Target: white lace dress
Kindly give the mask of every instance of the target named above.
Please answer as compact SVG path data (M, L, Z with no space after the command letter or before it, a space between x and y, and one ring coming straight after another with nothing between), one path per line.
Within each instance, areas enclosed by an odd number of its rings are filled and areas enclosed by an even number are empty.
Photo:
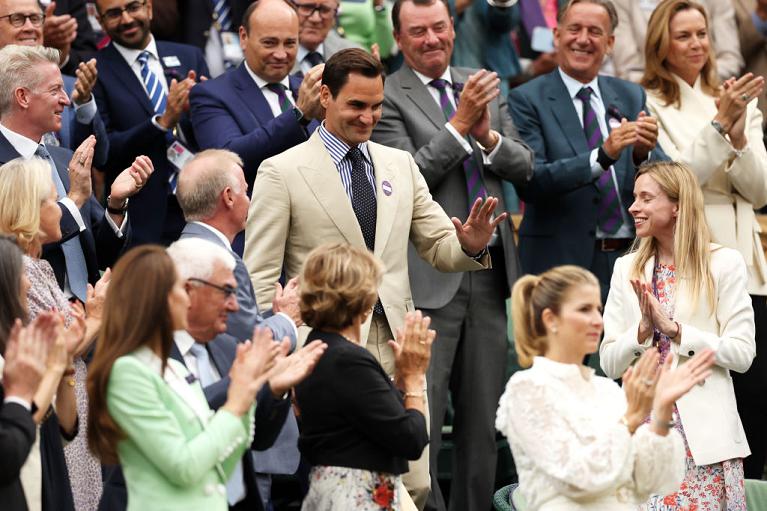
M665 438L655 434L645 425L640 426L632 437L620 420L626 410L626 399L623 391L614 381L593 375L593 369L572 364L561 364L542 357L536 357L530 369L518 372L511 377L501 398L495 426L508 438L519 477L520 491L532 511L612 511L633 510L652 494L667 494L677 489L685 474L685 454L681 437L673 429Z

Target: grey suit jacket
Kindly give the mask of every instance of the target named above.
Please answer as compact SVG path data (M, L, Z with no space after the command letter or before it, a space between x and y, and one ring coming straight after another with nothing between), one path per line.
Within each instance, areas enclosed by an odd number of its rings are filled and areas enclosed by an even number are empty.
M463 163L467 155L465 149L445 126L446 120L442 111L428 89L408 66L404 66L386 79L383 114L371 137L374 141L410 152L416 161L433 197L443 208L447 214L465 220L469 207ZM505 98L499 97L490 104L492 128L501 134L503 139L491 165L483 165L482 151L470 136L469 141L488 193L500 200L499 211L505 210L501 181L506 180L522 185L532 174L534 153L518 136L506 106ZM410 279L415 306L426 308L439 308L445 306L454 296L460 285L462 273L441 273L419 258L411 244L408 259ZM504 250L507 278L510 288L519 274L519 265L511 220L500 225L501 242ZM451 72L454 83L464 83L473 70L453 67Z
M225 248L232 254L236 262L234 273L237 284L237 301L240 309L236 312L229 314L227 325L227 333L235 338L240 342L251 338L255 326L267 327L272 331L274 339L278 341L287 336L291 341L291 352L297 347L296 329L290 320L282 315L273 314L271 310L262 315L257 305L253 288L246 268L242 260L235 252L210 230L200 225L191 222L186 224L181 234L180 239L195 237L207 240Z
M353 48L362 48L362 46L353 41L342 37L335 29L331 29L323 43L323 50L322 55L324 60L326 61L334 54L342 49ZM300 71L300 61L296 60L290 74L296 73Z

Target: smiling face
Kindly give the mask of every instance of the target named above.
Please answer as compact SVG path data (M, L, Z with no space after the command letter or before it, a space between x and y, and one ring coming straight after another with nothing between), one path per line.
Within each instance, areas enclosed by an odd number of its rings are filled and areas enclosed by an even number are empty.
M65 91L61 73L57 65L50 62L34 64L34 75L38 77L38 84L32 89L21 88L16 90L17 101L21 97L22 106L25 110L24 115L25 122L40 135L49 132L58 132L61 128L61 114L70 101Z
M252 13L249 20L249 31L240 26L240 43L247 64L254 73L262 79L270 83L279 83L288 75L294 64L296 58L298 47L299 23L297 13L281 0L269 0L255 9Z
M187 320L190 304L190 298L185 287L185 281L177 276L176 280L168 296L168 305L170 313L172 325L174 330L183 330L187 328Z
M437 0L428 5L418 5L411 1L402 2L399 14L400 28L394 36L408 66L417 71L433 79L439 78L448 67L452 54L455 36L453 22L443 1Z
M348 75L348 79L334 99L327 85L322 85L320 92L320 100L322 105L326 110L325 125L330 132L351 146L355 146L368 140L374 128L381 117L384 94L383 80L381 76L370 78L366 77L359 73L352 72Z
M136 49L144 49L149 42L151 34L150 26L152 18L152 0L148 0L142 5L142 0L97 0L96 4L100 15L99 20L104 30L113 41L127 48ZM112 19L108 12L117 12L116 9L123 9L119 18Z
M547 329L550 350L557 351L560 355L567 354L562 358L575 361L579 363L585 355L597 352L603 326L601 297L599 287L591 284L581 284L573 287L565 294L558 315L549 309L543 310L543 319Z
M216 335L225 332L229 313L239 310L236 295L227 295L222 290L212 286L236 288L237 284L232 271L228 269L222 262L216 260L212 274L205 280L214 286L193 282L187 285L187 288L191 301L188 317L188 332L199 342L206 342L212 340Z
M303 47L310 51L314 51L324 41L335 22L335 14L339 5L336 0L299 0L296 4L299 17L300 27L300 42Z
M43 44L43 25L36 26L27 18L21 27L16 27L11 24L10 19L6 17L0 20L0 48L12 44L32 46L38 46ZM0 0L0 16L6 16L12 14L22 14L26 15L39 14L43 14L37 0Z
M671 19L669 25L669 52L665 61L666 67L671 71L686 80L694 83L709 58L709 40L705 17L696 9L688 9L676 13Z
M565 17L554 30L554 40L560 67L569 76L583 83L588 83L596 77L602 65L605 55L612 50L614 39L611 29L609 14L605 8L597 4L583 2L571 6L567 11Z
M654 178L647 174L642 174L636 179L634 189L634 201L628 211L634 219L637 237L653 237L658 238L673 237L674 229L679 208L677 203L672 201Z

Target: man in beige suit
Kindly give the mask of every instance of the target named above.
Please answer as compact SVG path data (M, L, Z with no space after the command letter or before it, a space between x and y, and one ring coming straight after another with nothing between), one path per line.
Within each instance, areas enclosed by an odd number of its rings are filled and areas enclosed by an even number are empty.
M619 22L614 32L615 38L614 51L612 57L616 76L620 78L638 83L642 77L645 65L644 48L648 23L651 15L660 0L612 0L618 14ZM728 0L698 0L705 8L712 23L710 33L716 57L718 74L723 79L741 76L743 64L732 2Z
M431 197L426 184L410 153L369 142L370 134L381 116L383 99L383 69L379 61L360 49L346 49L337 53L326 62L322 78L321 102L326 111L325 122L307 141L275 157L265 160L259 168L254 186L247 227L244 259L250 273L259 305L267 307L274 292L273 285L283 268L288 279L297 275L308 252L324 242L339 241L367 248L384 262L386 270L379 288L379 301L362 329L362 338L389 374L393 374L393 356L387 342L404 322L405 313L414 308L408 278L407 247L410 240L423 259L442 271L467 271L488 268L490 264L486 246L496 226L507 218L506 212L492 217L498 199L489 197L481 207L475 203L465 224L456 218L450 219ZM427 448L421 459L412 463L404 481L419 508L423 507L429 488Z

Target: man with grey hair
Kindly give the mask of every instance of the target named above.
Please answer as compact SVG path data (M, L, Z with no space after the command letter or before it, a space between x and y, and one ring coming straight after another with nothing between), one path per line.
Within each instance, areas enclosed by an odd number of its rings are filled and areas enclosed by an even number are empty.
M271 310L261 316L247 269L242 260L231 248L235 236L244 229L250 202L240 156L233 152L220 149L211 149L199 153L185 165L179 177L177 197L187 223L182 231L180 239L201 238L215 243L233 257L235 262L234 273L237 284L237 302L240 309L229 315L226 332L241 341L249 338L255 325L260 325L271 329L276 340L288 335L294 348L297 341L296 323L301 321L298 306L297 279L291 280L284 289L277 283L276 297Z
M57 190L62 213L61 224L62 240L44 247L42 256L50 262L59 283L65 291L85 302L88 282L95 283L99 278L99 270L112 264L122 248L126 237L128 221L125 214L128 199L142 187L153 170L151 161L141 156L119 175L112 185L107 203L108 215L93 195L91 188L91 164L95 143L95 137L87 138L75 152L43 143L43 135L61 129L61 112L71 102L64 91L63 80L58 66L59 52L50 48L9 45L0 50L0 165L18 157L28 159L36 156L45 160L51 168L52 178Z

